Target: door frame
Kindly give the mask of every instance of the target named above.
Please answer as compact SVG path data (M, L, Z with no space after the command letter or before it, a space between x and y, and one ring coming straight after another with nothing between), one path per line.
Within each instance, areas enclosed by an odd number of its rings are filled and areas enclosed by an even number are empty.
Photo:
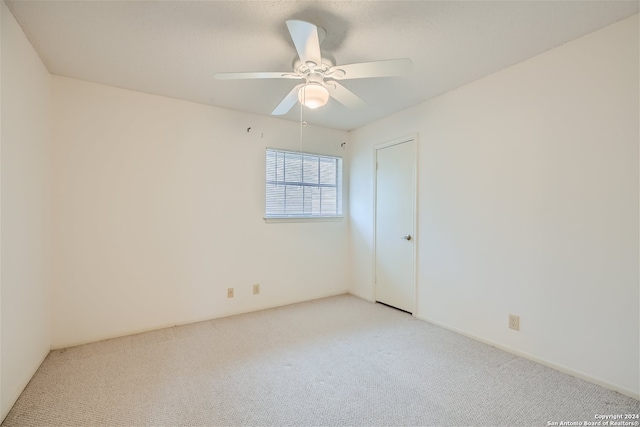
M412 234L414 242L412 254L412 262L413 266L412 273L412 280L414 291L414 298L412 316L417 317L418 296L417 277L417 266L418 242L416 237L417 233L417 212L418 176L418 134L416 133L378 144L373 147L373 228L372 232L373 236L373 258L372 266L373 270L372 275L373 280L372 289L373 301L377 303L377 277L376 273L377 267L376 263L377 257L377 182L377 164L378 150L413 141L414 142L413 159L413 185L414 189L412 198L413 212Z

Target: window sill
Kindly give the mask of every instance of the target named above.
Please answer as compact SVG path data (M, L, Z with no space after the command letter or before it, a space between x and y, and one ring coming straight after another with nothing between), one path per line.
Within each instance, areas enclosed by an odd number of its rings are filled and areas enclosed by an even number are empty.
M340 216L324 217L319 216L317 217L264 217L265 223L298 223L321 222L339 222L343 221L344 216Z

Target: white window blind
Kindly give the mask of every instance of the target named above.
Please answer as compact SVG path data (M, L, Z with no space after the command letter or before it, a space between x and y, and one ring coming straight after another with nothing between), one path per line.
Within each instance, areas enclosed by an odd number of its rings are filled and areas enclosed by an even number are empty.
M342 216L342 158L308 153L293 152L271 149L266 150L266 201L265 218L290 218L337 217Z

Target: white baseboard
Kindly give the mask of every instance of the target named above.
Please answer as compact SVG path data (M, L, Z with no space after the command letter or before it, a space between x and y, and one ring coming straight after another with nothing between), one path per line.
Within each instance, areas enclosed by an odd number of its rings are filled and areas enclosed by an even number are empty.
M490 345L499 349L541 364L556 370L575 377L598 385L636 399L640 399L640 393L625 388L577 370L553 362L525 352L514 349L504 345L464 331L421 315L415 314L413 315L419 319L486 344Z
M375 299L370 296L362 295L356 292L350 290L345 293L347 293L354 296L367 301L375 303L376 302Z
M0 415L0 423L2 423L26 387L49 353L50 351L48 348L41 357L39 362L33 371L18 389L14 392L9 401L9 405L5 408L2 408L2 411Z
M306 302L329 297L346 294L347 290L340 290L338 291L320 294L309 299L293 299L274 304L267 304L263 306L229 311L213 317L195 318L168 323L161 324L148 328L144 328L131 330L124 333L108 334L99 335L86 340L82 340L59 343L52 345L51 350L56 350L94 343L100 341L149 332L172 327L184 325L221 318L276 308L299 303Z

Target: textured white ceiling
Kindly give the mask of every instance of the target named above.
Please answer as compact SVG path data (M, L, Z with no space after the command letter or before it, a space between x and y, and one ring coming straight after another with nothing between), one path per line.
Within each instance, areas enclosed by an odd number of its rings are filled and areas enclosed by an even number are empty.
M307 122L334 128L350 130L448 91L639 12L638 1L318 1L20 1L7 0L7 4L50 72L59 75L258 114L268 115L297 82L290 80L258 80L218 81L211 77L215 72L270 71L290 71L296 55L284 21L291 18L306 20L326 29L328 35L321 48L339 64L408 57L414 61L414 70L409 76L343 81L345 85L369 104L361 109L347 109L331 99L325 107L305 113ZM284 118L299 121L300 109L295 106Z

